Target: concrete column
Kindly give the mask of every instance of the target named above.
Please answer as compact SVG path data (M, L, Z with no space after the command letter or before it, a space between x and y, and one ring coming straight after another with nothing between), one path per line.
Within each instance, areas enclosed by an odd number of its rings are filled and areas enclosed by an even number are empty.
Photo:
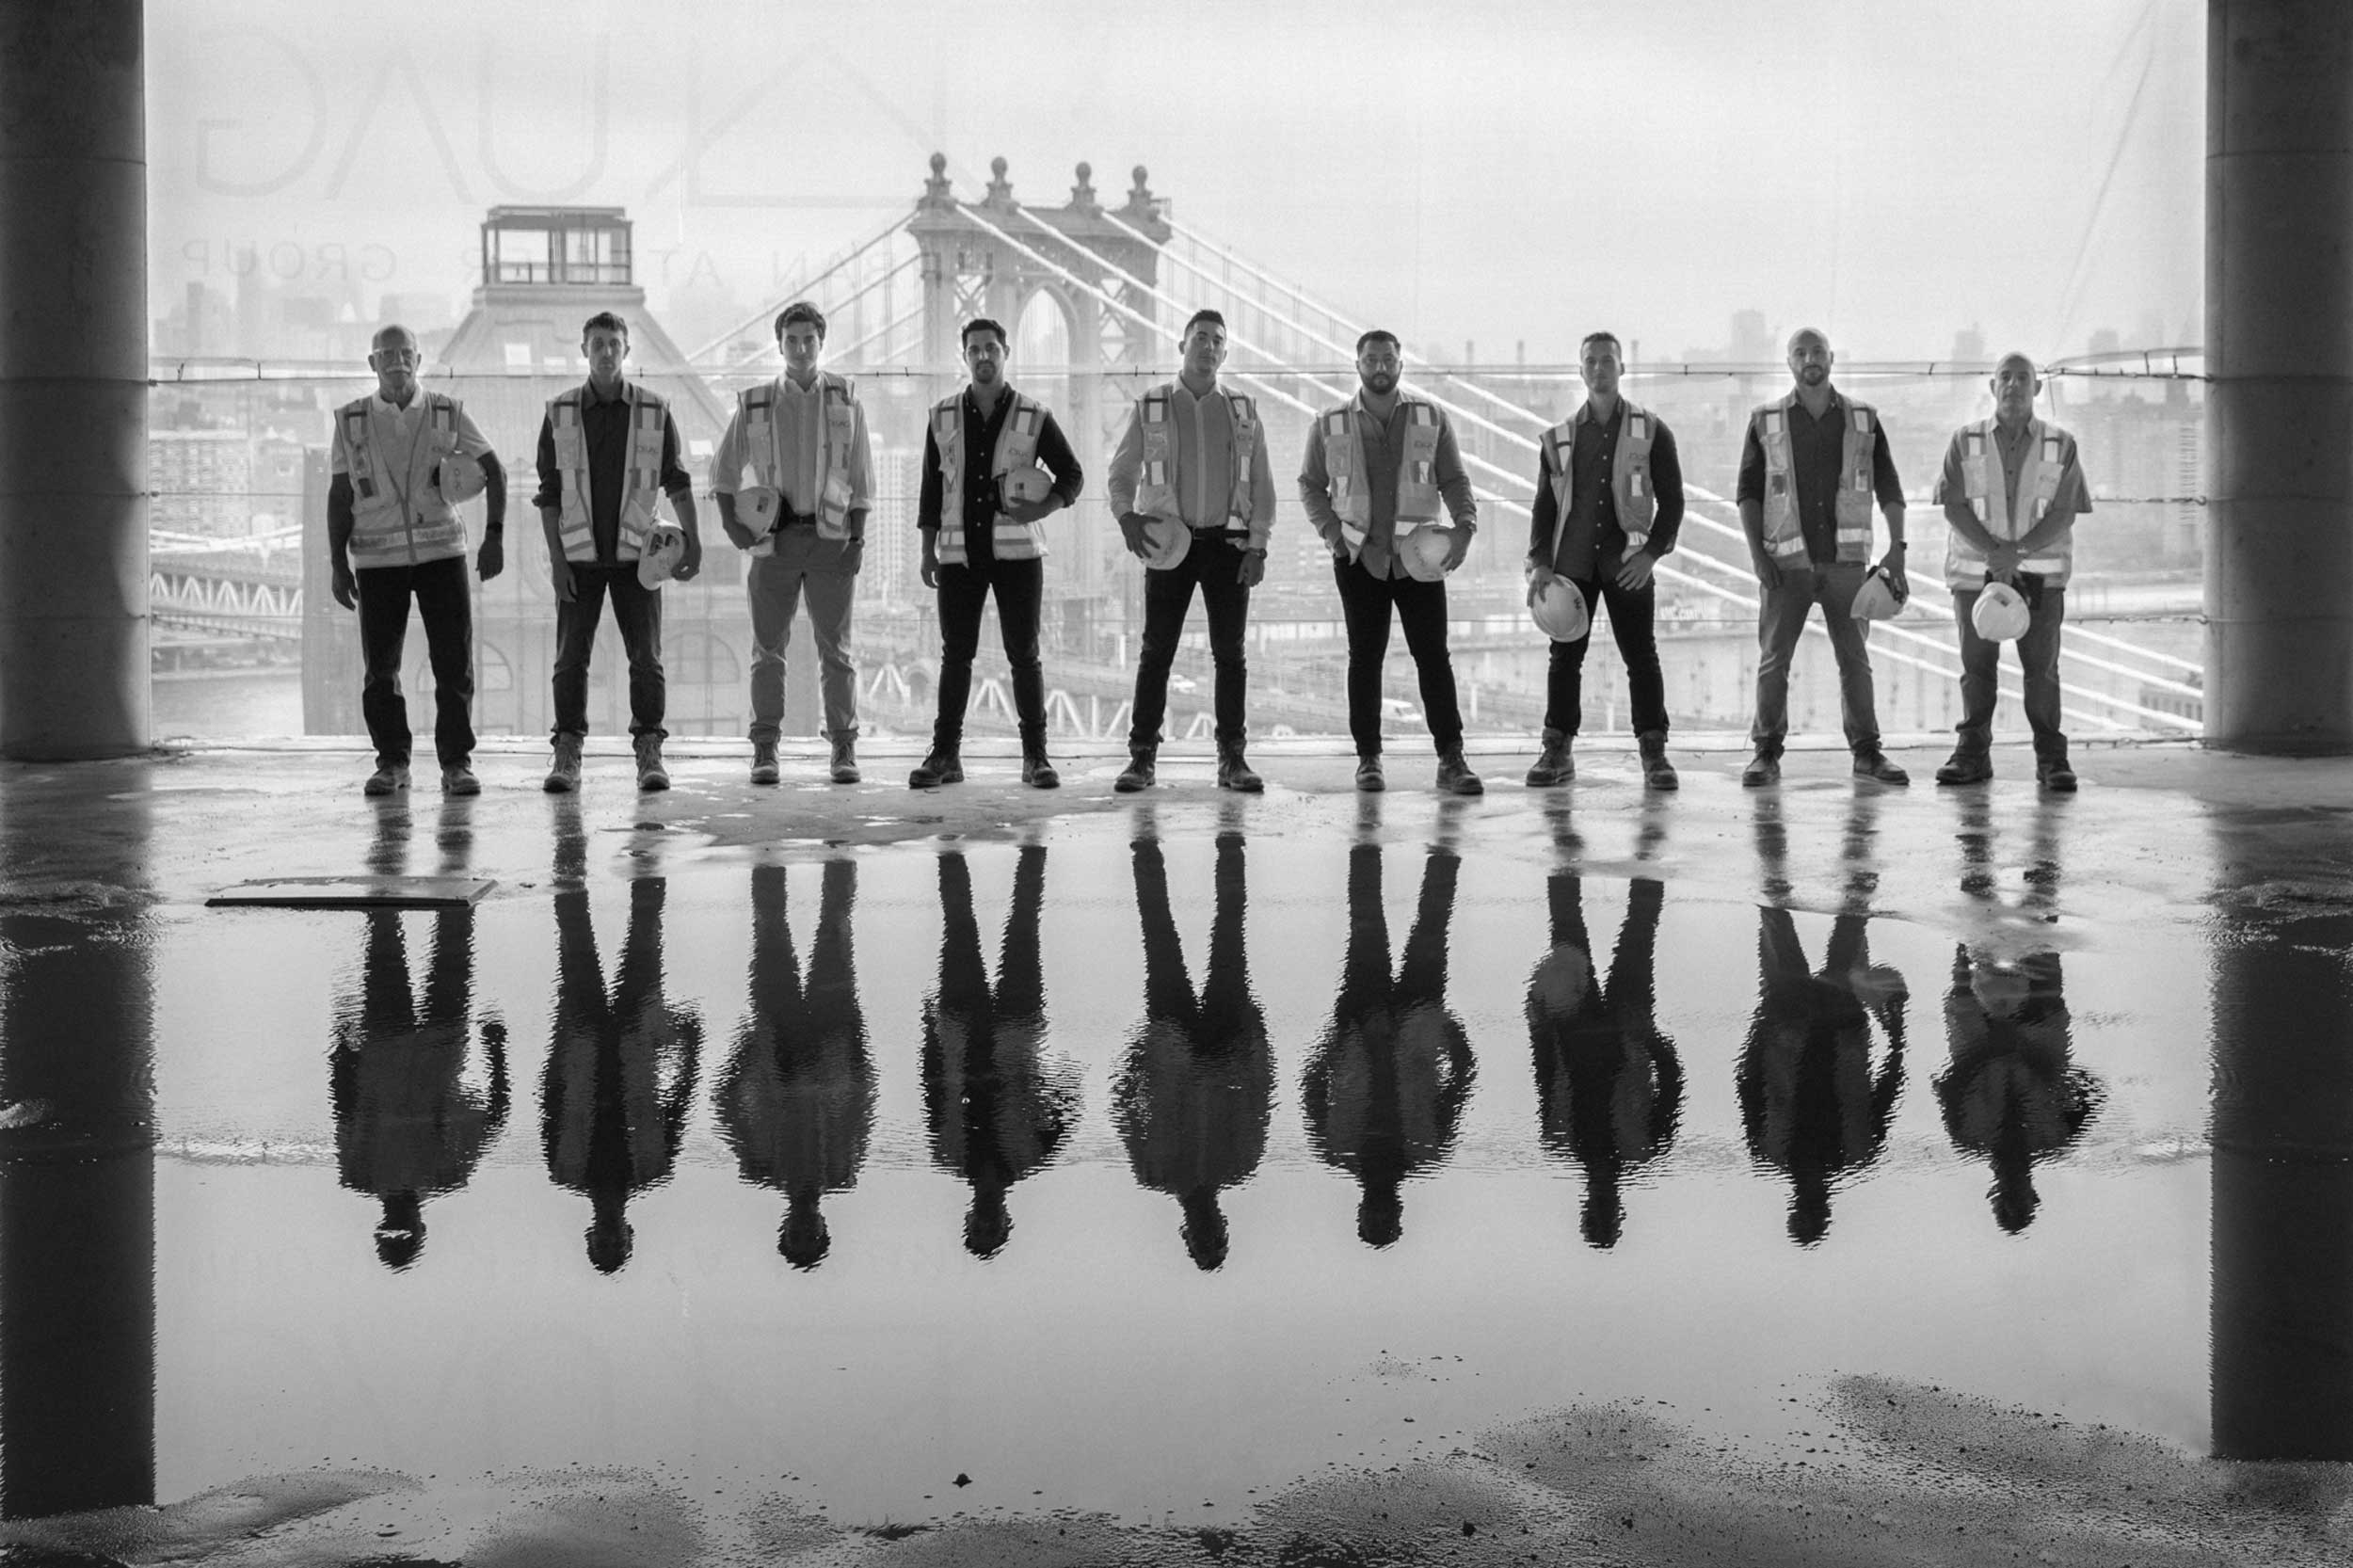
M2209 0L2206 260L2207 428L2211 501L2205 555L2206 665L2205 732L2210 744L2275 755L2353 752L2353 9L2337 0Z
M88 759L137 753L151 743L147 471L147 237L142 0L0 0L0 756L21 760Z

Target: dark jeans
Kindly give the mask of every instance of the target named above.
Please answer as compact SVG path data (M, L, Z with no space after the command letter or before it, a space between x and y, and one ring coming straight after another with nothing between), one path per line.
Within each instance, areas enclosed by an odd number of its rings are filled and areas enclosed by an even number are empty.
M2039 575L2019 573L2015 584L2032 612L2029 628L2015 643L2024 679L2025 707L2038 760L2065 760L2068 740L2061 728L2061 697L2058 670L2065 590ZM1956 589L1952 597L1960 627L1963 718L1956 728L1961 748L1983 754L1990 748L1991 726L1998 696L1997 667L2001 644L1978 636L1971 616L1982 590Z
M1756 704L1751 737L1759 755L1780 756L1787 728L1787 678L1790 662L1813 605L1820 603L1839 673L1843 728L1850 749L1858 753L1878 749L1880 742L1870 664L1865 645L1867 623L1852 619L1851 607L1869 568L1860 563L1830 563L1793 569L1782 567L1780 586L1763 591L1759 615L1760 656L1756 680Z
M1220 746L1240 747L1244 742L1246 675L1244 635L1250 591L1238 578L1244 557L1237 536L1222 533L1196 533L1184 558L1173 568L1144 572L1144 619L1129 739L1130 746L1157 746L1161 740L1168 680L1197 584L1205 605L1214 670L1215 736Z
M590 659L603 604L609 595L628 660L632 737L664 738L666 686L661 661L661 589L645 587L639 581L635 563L610 566L571 564L574 600L557 606L557 650L552 676L553 735L582 737L587 732L586 705Z
M1425 718L1436 748L1442 754L1461 744L1463 727L1447 643L1447 599L1444 582L1427 583L1405 577L1376 577L1357 562L1335 560L1335 570L1348 637L1347 690L1352 737L1359 757L1381 754L1382 669L1389 636L1392 606L1417 668Z
M411 596L424 627L435 689L437 758L444 768L467 763L475 742L469 713L474 688L471 648L471 592L463 558L453 557L416 565L362 568L355 571L363 672L361 711L379 764L406 766L410 762L412 738L401 684L402 661Z
M959 745L984 604L994 592L1003 647L1009 664L1020 737L1026 751L1043 749L1046 728L1044 684L1038 647L1044 568L1042 560L991 560L980 566L943 564L938 568L938 607L942 642L935 745Z
M1636 734L1665 733L1668 728L1663 680L1655 634L1656 582L1635 591L1618 586L1613 576L1577 583L1591 622L1598 604L1606 604L1610 628L1627 669L1632 723ZM1592 638L1590 623L1588 633L1573 642L1552 642L1547 680L1547 706L1544 728L1572 738L1579 732L1581 716L1581 671Z

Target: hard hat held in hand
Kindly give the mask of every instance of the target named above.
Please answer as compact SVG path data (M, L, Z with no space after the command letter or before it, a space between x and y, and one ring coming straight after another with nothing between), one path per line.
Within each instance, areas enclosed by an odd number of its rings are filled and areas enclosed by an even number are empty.
M653 529L638 563L637 575L642 585L648 588L657 587L671 577L685 554L686 539L682 529L672 523L660 523Z
M1399 542L1398 552L1409 577L1423 582L1443 581L1452 544L1452 531L1436 523L1425 522L1416 527Z
M775 530L785 510L781 492L772 487L755 485L737 491L735 497L735 516L737 522L754 535L754 541L746 552L753 557L773 557L776 546Z
M2023 635L2031 624L2031 610L2019 591L2006 583L1990 582L1978 597L1971 616L1977 635L1990 641L2012 641Z
M487 482L486 472L478 459L467 454L453 452L442 457L437 470L436 488L443 502L453 505L471 500L484 491Z
M1193 536L1193 530L1178 520L1155 517L1147 520L1144 531L1145 550L1143 558L1148 569L1166 570L1178 566L1188 555Z
M1902 601L1895 594L1884 568L1874 568L1858 590L1851 604L1850 615L1853 619L1865 621L1894 619L1900 611Z
M1000 486L1003 503L1007 507L1046 499L1053 488L1053 477L1041 468L1032 465L1008 471L1000 477Z
M1568 579L1556 575L1551 577L1533 595L1530 606L1535 624L1556 642L1575 642L1588 635L1591 629L1590 616L1582 591Z

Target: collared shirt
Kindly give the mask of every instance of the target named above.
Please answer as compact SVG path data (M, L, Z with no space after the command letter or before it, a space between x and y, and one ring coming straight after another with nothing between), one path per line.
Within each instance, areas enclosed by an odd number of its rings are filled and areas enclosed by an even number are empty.
M1845 478L1844 447L1848 405L1834 387L1819 419L1807 412L1801 400L1792 399L1787 410L1792 475L1801 531L1811 561L1831 564L1837 559L1835 501ZM1891 456L1883 420L1873 419L1873 490L1882 513L1905 507L1903 490ZM1756 420L1751 419L1744 443L1736 498L1740 503L1764 501L1766 464Z
M803 390L788 373L776 377L776 396L772 405L771 433L785 508L802 518L813 517L820 508L824 476L824 401L822 376ZM742 476L752 458L739 404L713 455L712 469L713 492L733 495L742 488ZM849 464L849 511L859 512L871 508L872 467L867 424L862 404L853 401L854 424Z
M1386 421L1371 413L1360 390L1350 405L1364 453L1370 520L1358 560L1374 577L1407 575L1394 550L1398 484L1407 422L1402 394ZM1298 480L1303 505L1320 534L1336 552L1343 548L1344 534L1339 517L1332 504L1321 420L1311 425ZM1451 426L1443 410L1438 410L1439 431L1433 460L1433 473L1445 508L1456 527L1470 535L1477 531L1477 505Z
M1193 529L1223 529L1228 519L1233 483L1234 427L1231 406L1217 387L1196 396L1179 381L1174 384L1168 400L1175 455L1175 485L1181 520ZM1114 518L1133 512L1143 465L1144 424L1139 401L1112 461L1106 488ZM1250 548L1264 549L1271 533L1276 502L1265 426L1261 422L1252 461Z
M2021 497L2019 486L2025 461L2031 449L2031 419L2019 424L2014 430L1994 420L1995 445L2003 462L2005 489L2009 499L2010 515L2017 518L2021 503L2031 503L2031 497ZM2065 470L2053 499L2049 514L2072 517L2093 509L2080 464L2078 446L2071 435L2066 441ZM1961 442L1958 438L1949 443L1933 499L1940 505L1955 502L1966 504L1967 490Z
M1002 506L998 478L990 472L998 438L1015 402L1010 385L1001 389L993 408L984 416L968 384L959 399L964 424L965 468L961 514L968 562L975 567L993 558L993 521ZM1083 472L1049 409L1041 421L1035 453L1036 463L1053 476L1051 490L1066 506L1075 504L1083 485ZM918 528L928 534L938 530L945 503L936 436L927 421Z
M609 395L600 394L592 382L585 385L581 402L581 424L589 478L591 520L598 564L616 565L620 503L626 481L631 438L629 405L624 382L616 381ZM536 456L540 486L533 504L541 510L560 510L564 473L557 465L552 420L544 416ZM658 489L665 495L691 489L691 480L679 462L676 421L665 408Z
M1560 520L1550 471L1540 449L1530 528L1529 558L1581 582L1623 557L1627 537L1617 517L1614 480L1617 442L1623 429L1625 403L1621 396L1608 422L1588 418L1577 423L1570 457L1571 503L1568 519ZM1686 502L1677 449L1670 427L1652 411L1651 481L1657 505L1645 550L1655 559L1672 552L1678 536ZM1556 535L1565 520L1565 532Z

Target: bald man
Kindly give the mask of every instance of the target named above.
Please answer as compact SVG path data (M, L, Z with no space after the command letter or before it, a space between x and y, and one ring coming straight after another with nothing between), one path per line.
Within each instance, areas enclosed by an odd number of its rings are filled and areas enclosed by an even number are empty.
M2000 644L1978 634L1972 616L1989 582L2008 583L2025 598L2032 620L2016 643L2040 786L2064 794L2077 789L2061 724L2061 697L2057 667L2066 584L2072 569L2072 521L2091 508L2073 435L2034 416L2041 380L2032 359L2015 352L2003 357L1988 385L1996 404L1993 418L1960 427L1951 438L1935 494L1949 526L1944 574L1954 598L1961 650L1963 713L1954 754L1935 774L1939 785L1970 785L1991 780L1990 731L1998 696L1997 670Z
M1891 543L1878 564L1899 601L1910 592L1904 570L1905 500L1882 426L1873 408L1843 394L1830 382L1833 355L1823 332L1806 327L1787 342L1793 390L1750 415L1736 497L1760 586L1759 659L1752 738L1755 752L1740 778L1750 788L1777 784L1786 730L1788 667L1813 605L1820 603L1840 676L1842 721L1856 777L1889 785L1907 785L1910 777L1881 751L1865 623L1851 617L1854 597L1869 574L1874 497L1886 521Z

